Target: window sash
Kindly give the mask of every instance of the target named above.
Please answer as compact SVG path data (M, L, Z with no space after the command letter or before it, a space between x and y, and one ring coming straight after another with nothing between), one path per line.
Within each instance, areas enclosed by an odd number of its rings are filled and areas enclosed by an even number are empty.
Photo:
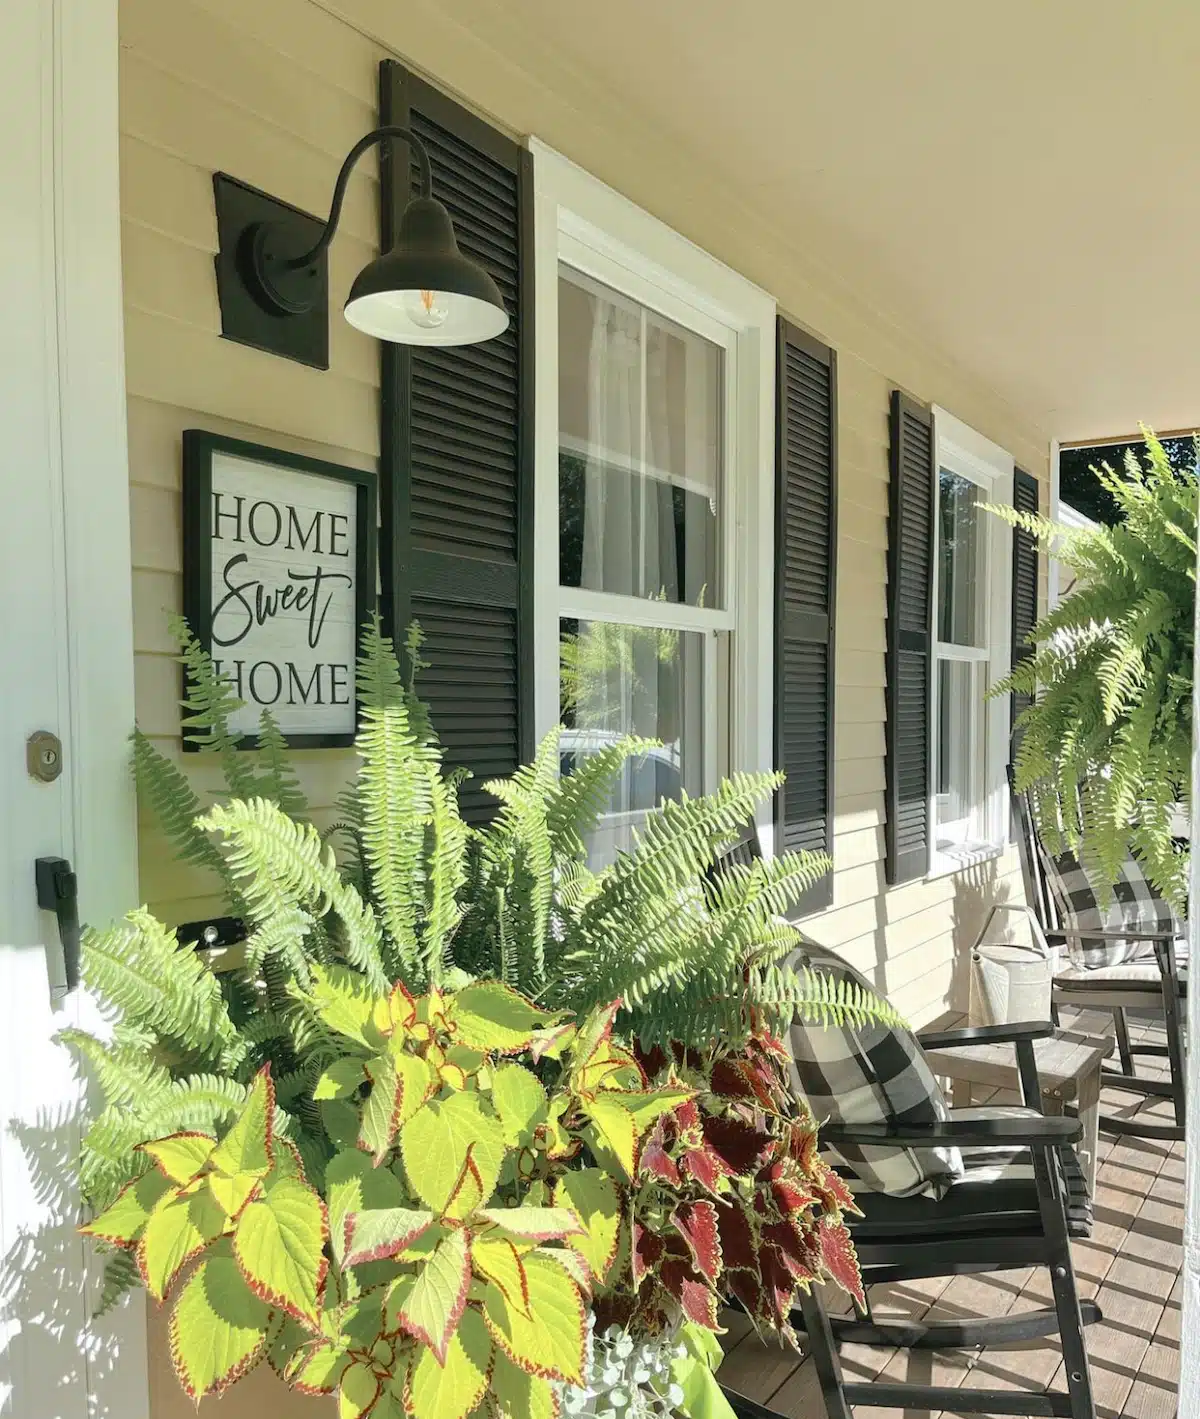
M930 876L958 870L973 860L1002 852L1007 839L1006 795L1004 766L1007 755L1008 705L984 698L987 689L1008 672L1011 581L1010 529L993 514L983 514L981 555L985 612L983 646L970 646L935 640L930 661L930 758L929 762ZM931 611L936 631L940 609L940 577L941 473L944 468L980 486L986 502L1011 503L1014 460L1008 453L944 411L935 407L935 484L933 580ZM978 702L971 705L973 803L967 817L943 822L940 811L948 807L947 796L936 792L940 755L940 666L945 662L978 665ZM938 848L954 831L961 847Z

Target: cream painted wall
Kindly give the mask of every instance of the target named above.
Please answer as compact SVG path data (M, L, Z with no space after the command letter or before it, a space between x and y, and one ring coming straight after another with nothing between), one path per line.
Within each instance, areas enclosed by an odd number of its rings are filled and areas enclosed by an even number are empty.
M377 350L336 315L331 324L331 369L324 374L221 340L212 261L216 238L210 174L222 169L313 211L325 211L336 166L353 141L375 123L376 62L391 51L468 99L513 133L534 132L776 295L783 311L837 348L839 357L840 521L837 670L835 902L808 926L816 938L840 947L916 1022L938 1014L965 989L964 953L992 899L1019 891L1013 855L967 873L884 891L882 860L888 396L895 384L975 425L1045 483L1047 439L946 357L924 348L863 307L851 290L825 283L790 235L772 227L771 216L713 188L690 156L639 125L637 115L543 50L536 35L514 34L500 7L464 0L396 6L393 0L342 0L340 7L308 0L121 0L122 205L138 716L141 727L169 752L178 753L178 674L165 631L165 610L180 606L180 432L197 425L369 468L378 453ZM142 822L141 896L171 921L194 917L219 906L210 880L172 863L151 823ZM331 251L331 283L341 291L375 249L376 181L368 162L351 180L342 230ZM327 812L352 765L348 753L304 753L301 770L312 801ZM266 1371L206 1410L229 1419L284 1412ZM153 1404L157 1419L180 1419L192 1409L173 1385L160 1329L156 1329ZM325 1413L319 1401L291 1401L286 1413Z

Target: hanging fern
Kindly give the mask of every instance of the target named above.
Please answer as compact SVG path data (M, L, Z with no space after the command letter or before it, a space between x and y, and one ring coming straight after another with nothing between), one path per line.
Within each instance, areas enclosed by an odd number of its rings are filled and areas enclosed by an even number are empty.
M1174 471L1160 442L1147 432L1146 465L1128 450L1122 474L1105 465L1092 471L1118 506L1122 520L1114 527L1065 528L1037 516L999 507L989 509L1027 532L1076 575L1076 588L1035 625L1029 638L1036 651L991 691L994 696L1016 692L1037 697L1018 719L1015 767L1018 788L1030 790L1039 824L1052 851L1071 849L1100 884L1114 883L1127 856L1137 854L1157 888L1178 907L1186 901L1187 855L1174 840L1176 805L1189 797L1192 721L1193 629L1196 583L1198 479L1195 470Z

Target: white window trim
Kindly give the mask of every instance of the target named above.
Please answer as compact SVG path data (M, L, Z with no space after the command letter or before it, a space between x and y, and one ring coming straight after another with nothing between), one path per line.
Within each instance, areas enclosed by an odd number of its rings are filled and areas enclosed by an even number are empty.
M560 593L558 502L558 273L561 260L735 352L736 382L727 392L722 611L659 602L640 610L632 599L622 599L618 619L690 630L730 630L729 767L769 771L773 766L773 694L775 301L771 296L536 138L528 139L534 175L535 387L534 599L534 714L538 738L559 722L559 615L614 619L616 598L580 589ZM773 827L767 806L758 825L763 851L773 850ZM711 734L705 742L710 783L716 753ZM706 675L715 675L715 655L705 656Z
M986 502L1012 505L1015 463L1012 455L945 410L934 405L935 461L935 514L933 525L930 684L931 726L929 772L930 855L928 877L944 876L998 856L1007 849L1008 831L1006 772L1010 732L1010 704L1006 697L985 701L982 722L986 736L982 791L983 843L975 851L951 854L938 851L936 840L936 767L938 760L937 665L941 657L985 661L986 689L1006 676L1011 668L1011 614L1012 530L999 518L987 513L986 579L988 649L981 652L936 641L939 573L937 504L941 468L945 465L984 487Z

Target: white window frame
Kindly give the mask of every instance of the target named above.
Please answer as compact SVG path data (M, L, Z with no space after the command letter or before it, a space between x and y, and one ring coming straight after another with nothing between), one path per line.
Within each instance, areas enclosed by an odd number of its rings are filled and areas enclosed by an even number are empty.
M986 503L1012 505L1015 463L1012 455L942 408L934 406L935 449L931 619L932 646L929 701L931 712L929 779L930 877L947 875L1004 853L1008 837L1006 773L1010 735L1010 704L1007 697L985 700L977 722L984 741L976 751L974 767L978 777L979 797L974 809L971 846L965 851L945 852L938 849L936 777L939 758L939 666L942 660L970 661L984 665L985 692L1011 672L1011 624L1012 531L1000 518L983 512L986 648L980 650L938 641L940 501L940 473L943 466L979 485Z
M713 788L721 769L769 769L773 767L774 411L776 305L772 297L537 139L531 137L535 202L534 239L535 322L534 711L538 738L559 722L559 619L564 616L705 633L705 790ZM563 263L719 345L724 351L724 439L721 496L721 606L719 610L559 586L558 280ZM717 704L717 637L729 639L729 705ZM764 852L773 850L773 826L767 815L757 824Z

